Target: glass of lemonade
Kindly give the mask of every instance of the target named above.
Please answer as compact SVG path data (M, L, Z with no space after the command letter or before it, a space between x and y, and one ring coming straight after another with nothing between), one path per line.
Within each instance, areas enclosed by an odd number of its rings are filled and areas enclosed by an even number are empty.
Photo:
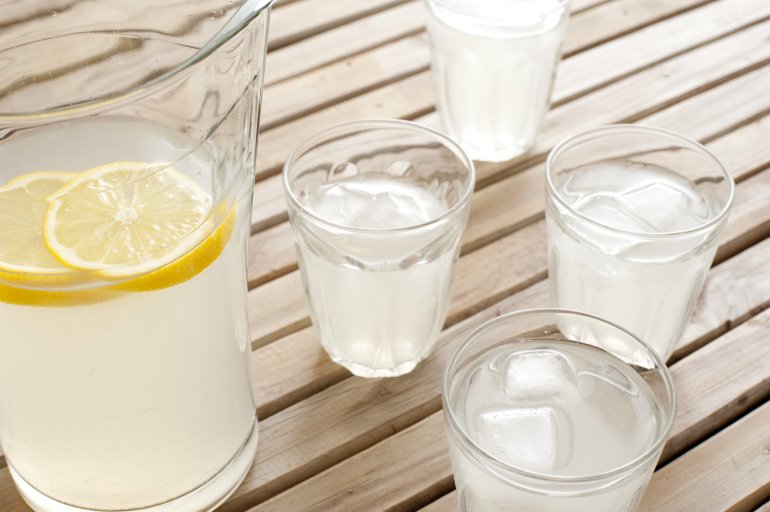
M612 321L630 330L651 345L665 360L670 356L688 321L715 254L719 235L726 223L734 192L734 182L722 163L702 145L676 134L651 127L620 125L600 128L567 139L554 148L547 161L546 219L548 232L549 279L553 306L590 312Z
M675 416L675 397L670 374L658 354L628 331L594 316L569 310L543 309L510 313L490 321L473 331L458 347L446 369L443 386L444 417L461 511L480 512L534 510L545 512L635 512L665 443ZM596 328L604 337L598 340L585 331L571 335L571 326L577 323Z
M295 147L284 167L284 185L302 274L314 323L319 331L322 345L333 360L356 375L366 377L391 377L410 372L432 349L445 318L454 264L458 254L474 185L474 166L459 146L440 133L411 122L392 120L367 120L340 125L317 134Z
M3 20L18 20L0 32L0 399L0 436L10 472L23 498L35 511L134 510L160 512L212 510L239 485L254 458L258 436L249 365L250 343L246 307L246 241L249 234L259 108L270 1L231 2L215 9L205 2L102 1L75 3L59 11L54 1L0 2Z
M474 160L504 161L526 152L533 144L549 104L553 81L567 27L570 0L426 0L428 11L427 27L432 45L432 66L437 108L443 127L449 135L459 141Z

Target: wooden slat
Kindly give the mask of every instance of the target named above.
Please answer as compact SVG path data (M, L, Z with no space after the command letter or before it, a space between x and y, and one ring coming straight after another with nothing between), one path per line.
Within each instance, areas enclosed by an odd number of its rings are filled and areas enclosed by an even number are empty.
M458 509L457 500L457 493L453 491L445 495L419 510L422 512L453 512Z
M407 509L451 487L451 476L440 411L428 418L277 496L252 510L257 511L297 510L299 505L308 510L328 510L330 506L338 510ZM670 439L663 456L663 461L682 452L692 444L728 423L735 417L770 396L770 344L765 342L770 335L770 311L765 311L671 368L680 405ZM738 256L741 264L732 266L762 269L770 264L770 240ZM768 283L764 299L770 301L770 269L756 279L765 279ZM723 308L722 320L730 320L730 308ZM353 489L363 492L347 492Z
M449 457L446 453L447 441L443 431L442 414L438 412L371 448L362 452L290 490L252 509L248 512L279 512L288 511L325 512L335 510L365 511L374 510L411 510L453 486Z
M435 496L453 485L441 414L438 412L370 449L366 450L347 460L336 467L302 483L294 489L249 510L253 512L300 510L311 512L323 512L333 510L409 510ZM340 490L340 483L345 490L338 492L324 492L324 490ZM419 463L415 463L415 451L420 453ZM416 487L420 489L409 493ZM402 451L406 448L412 452Z
M278 5L274 10L271 16L269 44L269 48L278 48L299 40L344 24L364 16L378 12L405 2L407 0L368 0L364 2L357 0L296 0L284 6Z
M270 51L267 56L265 84L269 85L301 74L336 61L344 59L406 36L420 32L424 26L424 8L422 0L413 0L370 16L358 19L342 26L329 30L284 47Z
M471 217L464 243L467 248L476 248L480 243L484 243L542 215L544 186L542 165L509 178L509 182L479 191L473 199ZM702 98L695 98L684 108L675 109L675 115L660 115L655 117L656 124L678 128L690 127L690 130L678 130L696 137L708 136L717 132L730 124L770 108L770 98L766 93L770 85L770 67L766 67L728 83L714 93ZM307 309L298 271L294 271L250 292L250 303L256 307L252 320L252 334L256 344L261 345L310 324ZM284 227L283 255L291 256L288 227ZM734 107L734 98L739 92L744 100L741 108ZM280 299L276 300L273 293L275 289L282 289ZM283 268L295 268L293 257ZM767 53L770 58L770 46L762 43ZM578 119L592 119L584 115ZM768 149L763 143L759 148ZM723 111L725 115L714 115ZM273 244L282 247L273 240Z
M723 130L761 113L770 106L765 90L770 87L766 73L757 71L676 104L640 120L640 122L670 129L697 139L706 140ZM471 250L498 237L517 226L530 221L533 210L537 212L542 211L543 167L542 163L517 173L489 187L477 191L469 224L464 239L465 250ZM254 234L250 243L259 250L253 250L249 265L249 281L254 286L296 269L296 259L288 223L282 223L267 230ZM633 77L608 89L621 88L616 101L634 94L661 73L667 73L666 66L652 71L647 81L637 82ZM593 120L590 113L601 104L599 99L587 103L580 111L573 111L571 116L559 116L563 119L575 119L583 125L564 127L573 133L588 126ZM750 40L761 47L767 48L763 41L765 31L770 29L770 24L763 24L740 35L742 42ZM755 132L756 143L745 149L755 154L766 152L765 133ZM729 149L714 148L718 155L730 156ZM745 99L739 103L734 102L737 95ZM655 99L658 89L654 89L650 97ZM510 201L511 197L523 198L515 202ZM703 57L706 51L695 56Z
M702 439L712 434L756 404L764 402L770 395L770 338L770 310L765 310L672 366L671 370L678 398L677 417L662 457L664 462L680 454ZM757 274L756 279L765 279L763 301L754 299L750 308L740 308L749 311L755 308L767 308L770 304L770 269L770 239L746 251L738 264L731 265L731 271L740 273L746 268L753 268ZM732 304L723 300L720 320L739 322L742 315L735 315L731 310ZM723 272L721 282L728 282L730 272ZM711 289L709 293L712 299L721 292ZM749 281L744 275L743 283Z
M263 97L262 116L260 129L264 131L335 103L425 70L428 66L429 52L426 33L421 33L416 35L400 39L376 49L320 68L311 72L265 88Z
M673 462L656 473L639 509L644 512L663 511L667 512L714 511L750 511L770 497L770 430L770 403L768 403ZM747 360L753 356L750 352L745 354Z
M600 5L611 2L616 0L572 0L571 7L573 12L579 12L585 10L587 10Z
M704 5L713 0L650 0L644 1L632 0L630 1L614 1L600 5L583 13L583 22L579 24L570 23L567 42L573 38L584 42L580 49L586 49L610 40L601 31L592 28L606 24L612 24L617 29L611 37L617 37L648 26L696 7ZM574 51L569 45L565 44L565 54L570 54Z

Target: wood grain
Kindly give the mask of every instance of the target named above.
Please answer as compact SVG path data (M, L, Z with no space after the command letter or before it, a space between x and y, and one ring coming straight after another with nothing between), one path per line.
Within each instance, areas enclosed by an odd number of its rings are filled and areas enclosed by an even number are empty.
M269 48L279 48L296 41L341 25L367 15L378 12L405 2L407 0L368 0L364 2L357 0L296 0L288 4L277 6L271 16Z
M422 0L413 0L374 14L306 38L284 47L270 51L267 56L265 82L267 86L307 72L328 64L365 52L379 46L422 31L424 24L424 6Z
M706 512L733 511L749 511L765 501L770 494L770 431L767 427L770 422L770 403L767 403L654 474L649 490L641 504L640 511L689 512L695 510Z

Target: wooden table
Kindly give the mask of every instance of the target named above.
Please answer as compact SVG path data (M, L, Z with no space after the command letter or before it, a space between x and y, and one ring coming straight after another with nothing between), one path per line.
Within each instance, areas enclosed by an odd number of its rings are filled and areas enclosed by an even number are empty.
M253 363L260 422L258 458L244 482L221 511L334 511L405 510L448 511L457 509L441 416L440 377L453 348L468 330L501 312L547 304L543 164L548 150L563 137L597 125L622 122L651 124L680 132L703 142L726 163L738 184L731 218L692 321L670 361L680 409L672 433L641 509L645 511L770 511L770 310L770 183L770 0L573 0L573 14L553 98L554 104L532 153L509 163L478 165L478 184L456 276L446 328L433 355L408 377L372 381L356 378L329 361L311 327L290 234L278 174L290 147L309 134L338 122L369 117L399 117L437 126L424 24L425 10L419 0L279 0L273 12L265 88L249 266L249 301L253 339ZM5 466L0 471L0 508L1 512L29 510L18 497Z

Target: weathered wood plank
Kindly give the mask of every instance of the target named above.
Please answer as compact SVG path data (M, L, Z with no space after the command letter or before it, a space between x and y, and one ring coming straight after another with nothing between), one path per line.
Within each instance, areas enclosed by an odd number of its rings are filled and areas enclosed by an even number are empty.
M332 510L412 510L418 505L453 487L452 472L446 452L446 443L441 412L438 412L336 466L256 507L249 509L249 512L281 512L289 510L301 510L305 512L326 512Z
M690 448L698 442L717 431L755 405L764 402L770 395L770 344L766 343L770 335L770 311L766 309L762 313L748 319L738 327L728 332L670 367L674 381L678 399L677 415L671 435L662 455L662 461L667 462ZM770 262L770 240L749 249L741 260L741 265L761 269L756 277L770 283L770 271L764 269ZM764 284L764 301L759 305L756 300L747 310L770 307L770 284ZM721 320L739 322L742 315L733 315L727 302L732 302L732 298L724 303ZM721 282L728 282L729 272L723 272ZM742 271L737 265L733 265L732 271ZM713 296L718 293L712 289L708 291Z
M704 5L713 0L685 0L673 2L669 0L627 1L617 1L601 4L583 13L583 22L579 24L570 23L568 34L564 49L566 55L573 53L574 49L569 45L570 40L584 41L579 49L584 50L610 40L601 31L592 28L606 24L613 25L616 29L612 36L624 35L685 12L690 9ZM573 0L573 13L575 9L575 4Z
M448 456L441 412L437 412L369 449L357 454L334 467L253 508L248 512L277 512L301 510L307 512L325 512L333 510L379 510L383 511L410 510L453 487L452 473Z
M445 495L426 506L420 509L420 512L453 512L457 510L457 493L454 491Z
M414 0L357 20L269 52L267 56L265 84L269 85L369 50L409 35L413 35L423 30L424 24L424 6L421 0Z
M645 512L662 511L670 512L711 511L749 511L765 501L770 495L770 431L767 427L770 422L770 402L762 406L726 429L663 468L654 475L648 492L643 499L640 510ZM745 353L747 360L753 357L753 353Z
M451 476L440 411L419 423L352 457L256 507L252 511L296 510L299 504L308 510L340 509L353 510L367 510L376 507L383 510L406 509L446 490ZM770 344L765 343L770 333L770 311L766 311L718 339L671 368L680 405L671 436L663 455L663 462L683 452L693 444L709 435L770 395ZM740 255L741 265L761 269L769 263L770 240ZM770 302L770 283L763 297ZM766 271L762 277L770 282L770 271ZM729 311L725 309L725 318L729 318Z
M429 49L425 32L404 38L370 51L322 67L313 71L264 88L261 124L260 129L264 132L280 124L290 121L338 102L415 74L428 68Z
M407 0L368 0L364 2L357 0L296 0L288 4L277 6L271 14L269 48L278 48L299 40L344 24L362 17L379 12L405 2Z

